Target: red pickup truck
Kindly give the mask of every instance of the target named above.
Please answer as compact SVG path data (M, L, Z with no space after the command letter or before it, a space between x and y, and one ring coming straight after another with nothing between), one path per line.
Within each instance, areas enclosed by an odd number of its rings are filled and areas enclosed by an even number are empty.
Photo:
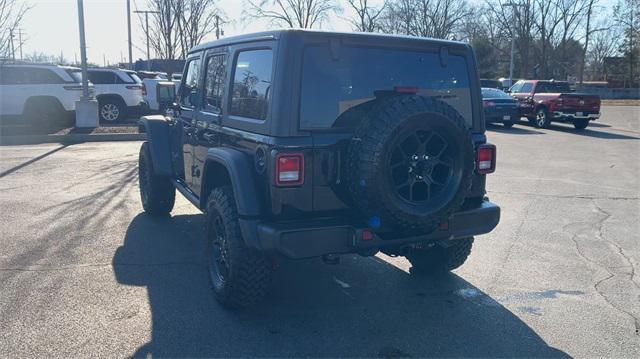
M600 97L595 95L572 93L568 83L560 81L548 80L520 80L511 87L510 92L513 97L517 99L521 115L525 117L532 123L538 127L545 128L553 121L573 123L576 129L585 129L591 120L597 120L600 116Z

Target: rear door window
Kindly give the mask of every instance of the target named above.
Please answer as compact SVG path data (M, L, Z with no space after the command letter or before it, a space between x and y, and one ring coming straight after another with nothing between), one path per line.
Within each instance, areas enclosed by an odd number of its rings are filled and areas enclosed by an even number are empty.
M35 84L59 84L64 83L63 79L51 70L43 68L32 68L28 70L28 83Z
M449 55L445 65L437 52L428 52L358 47L342 47L338 53L333 54L328 46L313 46L305 48L303 60L303 70L300 109L300 129L313 129L348 128L358 125L364 111L379 99L406 94L415 94L421 96L438 98L455 108L465 119L468 126L472 127L472 105L467 63L463 56Z
M265 120L267 116L271 86L273 55L271 49L260 49L243 51L238 54L235 65L232 93L230 114L254 119Z
M226 81L226 55L222 54L209 57L207 60L205 79L205 103L204 105L206 110L216 113L220 113L222 108L222 98L224 93L224 89Z

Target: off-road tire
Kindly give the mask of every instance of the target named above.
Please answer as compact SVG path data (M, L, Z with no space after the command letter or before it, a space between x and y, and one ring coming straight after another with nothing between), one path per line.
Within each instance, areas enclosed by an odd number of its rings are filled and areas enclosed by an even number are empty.
M408 231L416 230L429 231L445 220L461 206L470 189L474 168L474 151L472 138L465 120L454 108L439 100L427 97L407 95L381 100L368 111L364 121L356 131L348 151L345 177L348 182L348 188L354 204L369 220L371 226ZM451 189L442 202L431 201L431 194L424 205L415 205L409 201L402 201L398 192L392 190L391 168L387 165L400 138L414 127L433 126L432 134L440 131L446 134L454 143L447 144L456 148L455 163L457 172L455 181L451 183ZM413 191L412 184L409 191Z
M550 115L548 111L545 107L540 107L536 112L536 116L534 120L534 125L539 128L547 128L549 127L551 123L551 119Z
M588 127L589 123L589 120L583 119L577 119L572 121L575 129L580 130L582 130Z
M141 147L139 157L138 173L141 201L145 212L151 215L158 216L165 216L169 214L173 208L175 201L175 188L168 177L158 175L154 173L153 164L148 142L144 142Z
M124 102L118 98L112 97L106 97L98 99L98 113L100 121L111 123L121 121L126 118L127 112L127 108Z
M235 200L232 188L226 185L213 190L207 200L205 230L207 265L211 284L217 301L226 307L235 309L252 306L262 300L267 293L270 286L272 271L272 267L268 258L263 254L246 246L241 234ZM225 265L216 259L216 246L224 249L224 256ZM220 233L224 236L221 240ZM222 258L222 254L217 258Z
M432 247L428 248L415 248L410 250L406 257L412 265L411 274L434 274L445 273L455 269L464 264L471 252L474 237L456 240L447 247L436 244Z

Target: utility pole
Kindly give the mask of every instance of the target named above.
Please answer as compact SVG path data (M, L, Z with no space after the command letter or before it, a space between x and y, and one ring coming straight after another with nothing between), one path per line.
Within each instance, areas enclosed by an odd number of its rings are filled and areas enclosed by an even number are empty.
M150 40L148 15L151 14L159 14L159 12L157 11L151 11L147 10L143 11L139 10L137 10L133 12L136 13L143 13L145 16L145 29L146 37L147 59L147 70L151 70L150 55Z
M132 49L132 45L131 24L131 17L130 0L127 0L127 15L128 37L128 48L129 64L128 68L129 70L133 70Z
M220 30L219 19L219 15L216 15L216 39L219 39L220 37Z
M515 55L515 37L514 30L512 30L511 43L510 63L509 78L509 87L513 86L514 59ZM517 16L517 8L523 6L522 4L519 4L511 2L509 3L502 4L503 7L512 7L513 13L513 20L515 20ZM514 23L515 25L515 21L511 21Z
M22 38L23 32L21 28L19 28L18 31L19 50L19 54L20 60L23 60L23 43Z
M80 42L82 77L82 92L83 94L79 101L76 101L76 127L98 127L98 106L97 102L89 92L87 68L86 43L85 36L83 0L77 0L78 11L79 31Z
M14 43L13 38L14 40L13 28L11 28L9 29L10 47L10 51L12 59L15 63L15 50Z

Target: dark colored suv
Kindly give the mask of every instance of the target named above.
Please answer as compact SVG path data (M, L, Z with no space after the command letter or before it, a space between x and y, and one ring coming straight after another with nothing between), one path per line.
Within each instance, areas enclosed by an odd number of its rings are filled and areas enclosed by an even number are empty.
M141 198L146 213L166 216L173 208L176 189L205 213L208 268L216 298L225 306L240 307L255 303L266 293L274 263L280 258L322 257L328 262L335 262L340 254L353 253L369 256L381 252L408 257L414 274L448 271L463 264L470 252L474 236L490 232L499 222L500 209L485 198L485 175L495 170L495 147L486 143L480 88L472 48L462 43L419 38L364 34L285 30L229 38L196 47L189 52L173 117L153 116L142 118L140 126L149 135L140 152L139 171Z

